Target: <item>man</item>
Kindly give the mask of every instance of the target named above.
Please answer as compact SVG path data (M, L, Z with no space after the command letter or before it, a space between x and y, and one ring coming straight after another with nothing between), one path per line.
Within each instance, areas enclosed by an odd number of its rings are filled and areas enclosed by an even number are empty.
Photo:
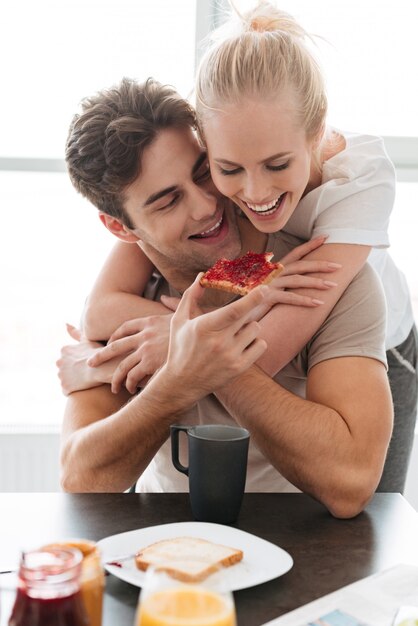
M113 396L105 386L73 394L69 398L63 429L62 457L64 489L73 490L124 490L139 476L141 490L173 490L185 488L170 462L167 438L170 423L203 421L236 422L250 430L252 442L247 485L248 490L277 491L305 491L325 504L334 516L349 517L358 513L371 497L379 481L391 432L392 409L384 359L384 302L380 287L369 267L364 268L347 288L325 321L312 309L322 324L297 357L277 373L280 347L275 340L279 326L273 327L275 308L260 321L261 340L268 338L268 349L258 363L228 380L221 377L225 353L219 343L214 353L198 348L208 333L195 327L211 321L211 313L195 318L195 304L187 306L189 295L173 318L173 330L168 360L148 386L125 406L128 395ZM193 133L193 117L187 106L174 92L151 81L143 86L124 80L119 87L86 102L83 114L74 121L68 138L67 161L73 184L100 209L100 218L110 230L125 242L137 243L162 276L151 294L150 282L146 291L143 268L132 281L151 300L164 294L179 295L190 285L199 270L211 265L219 256L235 257L250 249L257 251L272 250L279 259L298 243L282 234L266 235L254 230L248 222L235 217L233 209L213 188L202 151ZM106 338L125 319L148 314L138 307L134 288L127 293L105 298L108 315L101 313L101 324L113 315L111 328L101 329L95 339ZM126 275L124 260L111 267L117 283ZM243 299L243 331L255 325ZM208 363L217 365L219 376L205 382ZM172 376L166 385L167 371L179 370L175 395ZM225 304L224 296L215 293L217 306ZM273 303L269 302L258 302L257 312ZM162 304L149 302L161 312ZM234 329L232 337L239 336L242 331ZM117 304L124 312L119 320ZM197 406L186 412L198 400Z

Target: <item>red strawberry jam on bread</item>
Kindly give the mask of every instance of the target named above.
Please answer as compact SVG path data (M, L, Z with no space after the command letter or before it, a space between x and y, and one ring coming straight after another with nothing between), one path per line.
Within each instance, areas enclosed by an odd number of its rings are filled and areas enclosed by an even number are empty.
M221 290L240 295L245 295L254 288L262 284L267 284L284 269L280 263L273 263L269 260L273 257L273 253L255 253L250 251L240 258L232 260L220 259L202 276L200 283L202 286Z

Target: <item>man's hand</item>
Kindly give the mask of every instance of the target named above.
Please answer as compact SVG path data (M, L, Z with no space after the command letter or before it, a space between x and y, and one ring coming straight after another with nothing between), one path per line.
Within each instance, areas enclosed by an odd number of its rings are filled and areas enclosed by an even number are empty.
M96 368L116 359L120 360L111 379L111 388L113 393L118 393L124 383L126 388L133 395L136 391L138 386L144 386L149 379L164 363L167 357L171 315L155 315L150 317L134 319L124 323L114 332L110 338L107 346L95 352L93 356L88 360L87 365L91 367Z
M205 290L199 285L200 274L190 288L186 290L176 311L171 320L169 349L167 362L163 369L167 376L176 379L179 388L199 390L200 397L211 392L246 370L260 357L267 347L265 341L258 339L259 327L257 321L264 313L264 299L267 292L267 287L259 287L243 298L215 311L202 314L197 302Z

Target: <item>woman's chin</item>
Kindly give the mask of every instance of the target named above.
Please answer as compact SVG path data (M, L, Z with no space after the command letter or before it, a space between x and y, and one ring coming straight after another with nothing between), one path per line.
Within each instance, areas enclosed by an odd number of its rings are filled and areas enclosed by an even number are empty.
M244 211L247 217L258 231L268 234L272 233L277 232L282 229L284 225L279 217L271 216L265 217L259 216L253 212Z

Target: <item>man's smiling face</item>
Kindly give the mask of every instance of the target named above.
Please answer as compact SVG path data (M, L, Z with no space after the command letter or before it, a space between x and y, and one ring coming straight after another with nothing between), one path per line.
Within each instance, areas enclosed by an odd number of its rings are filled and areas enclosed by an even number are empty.
M170 128L160 131L156 139L144 152L139 176L124 192L125 199L124 207L135 228L130 231L139 238L141 247L150 259L157 265L176 267L192 275L209 267L220 257L234 258L241 253L241 242L232 203L221 195L213 185L205 153L201 149L192 130L188 128Z

